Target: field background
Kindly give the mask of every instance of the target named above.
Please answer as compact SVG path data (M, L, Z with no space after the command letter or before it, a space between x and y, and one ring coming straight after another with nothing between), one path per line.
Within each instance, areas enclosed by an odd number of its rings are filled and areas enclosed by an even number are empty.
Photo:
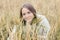
M17 24L19 23L18 19L19 21L19 13L21 6L25 3L31 3L39 14L45 15L49 21L50 25L51 25L51 29L49 35L49 39L51 40L55 40L57 38L60 40L59 38L60 38L59 34L60 20L60 0L0 0L0 28L5 27L2 25L7 24L12 20Z

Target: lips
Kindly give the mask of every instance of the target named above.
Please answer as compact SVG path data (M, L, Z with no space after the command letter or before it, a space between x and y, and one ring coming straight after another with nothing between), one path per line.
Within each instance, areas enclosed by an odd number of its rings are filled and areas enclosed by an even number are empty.
M27 17L26 20L32 19L31 18L31 17Z

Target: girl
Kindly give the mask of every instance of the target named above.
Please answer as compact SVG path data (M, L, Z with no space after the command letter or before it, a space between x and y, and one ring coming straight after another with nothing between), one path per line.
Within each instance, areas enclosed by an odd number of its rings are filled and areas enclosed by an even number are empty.
M46 39L48 34L48 33L50 29L50 26L48 21L45 16L41 15L38 15L36 12L36 11L32 5L28 3L27 3L23 5L20 11L20 17L22 20L22 26L23 24L22 28L22 32L21 39L24 40L48 40Z
M37 14L36 11L32 5L28 3L24 4L20 10L20 17L21 21L20 28L20 33L19 34L21 35L18 35L20 39L21 40L47 40L47 36L50 29L50 26L48 21L45 16ZM16 31L15 29L17 28L14 28L12 32L12 34ZM12 36L14 35L10 35ZM22 24L22 25L21 26L21 24Z

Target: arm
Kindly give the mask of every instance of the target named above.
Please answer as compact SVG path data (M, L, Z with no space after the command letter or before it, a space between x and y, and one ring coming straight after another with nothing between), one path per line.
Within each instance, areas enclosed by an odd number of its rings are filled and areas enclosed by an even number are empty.
M41 19L43 20L39 23L39 27L37 29L37 34L38 40L42 39L46 39L47 36L50 29L50 26L48 21L45 16L41 16L43 17Z

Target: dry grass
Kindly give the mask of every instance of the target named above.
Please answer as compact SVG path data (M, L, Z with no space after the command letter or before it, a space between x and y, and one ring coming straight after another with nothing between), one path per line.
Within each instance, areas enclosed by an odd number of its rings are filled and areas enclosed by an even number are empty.
M45 15L48 18L49 21L51 26L51 29L49 35L48 35L48 40L60 40L60 34L59 34L59 30L60 30L60 0L36 0L34 1L34 0L0 0L0 40L7 40L5 39L7 37L7 32L9 32L9 34L11 35L11 33L12 31L11 31L13 28L15 24L17 27L21 25L21 23L19 23L20 21L19 21L20 19L19 19L19 10L20 10L20 8L22 6L22 4L24 4L25 2L28 2L31 3L35 7L36 11L38 11L39 12L39 14L42 14ZM18 35L21 35L21 30L23 30L20 28L20 31L15 33L14 35L16 39L13 40L17 40L17 38L20 38L18 40L21 40L21 36L18 36ZM5 30L7 30L5 31ZM4 33L4 32L6 32ZM41 12L41 13L40 13ZM20 33L20 34L19 33ZM18 34L18 35L17 35ZM2 35L2 36L1 36Z

